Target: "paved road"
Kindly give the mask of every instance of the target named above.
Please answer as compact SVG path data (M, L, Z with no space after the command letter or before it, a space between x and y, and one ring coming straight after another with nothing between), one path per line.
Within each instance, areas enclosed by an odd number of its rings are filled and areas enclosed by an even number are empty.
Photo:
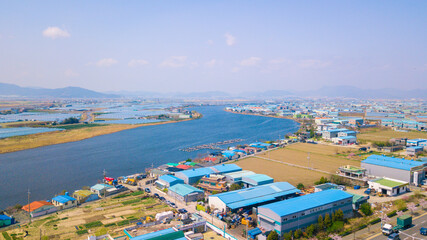
M427 236L424 236L420 234L420 228L423 227L427 227L427 213L425 213L417 217L414 217L413 223L414 225L410 228L400 233L399 235L402 240L410 240L414 239L415 240L425 239L427 240ZM376 234L366 239L369 240L385 240L388 238L380 233Z

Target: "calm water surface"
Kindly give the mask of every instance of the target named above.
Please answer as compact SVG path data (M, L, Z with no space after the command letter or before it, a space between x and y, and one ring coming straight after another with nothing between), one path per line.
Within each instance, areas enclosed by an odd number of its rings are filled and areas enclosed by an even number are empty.
M142 127L96 137L76 142L55 145L4 154L0 154L0 208L20 203L25 204L27 200L27 189L30 188L32 200L50 199L55 194L64 190L71 192L84 186L90 186L96 184L101 177L104 169L108 172L107 176L116 177L144 171L146 167L157 166L169 162L176 162L195 157L199 154L206 153L206 150L191 153L179 151L179 149L192 146L238 138L244 139L246 144L254 141L275 139L289 132L295 132L300 125L292 120L229 113L224 111L222 106L197 107L193 109L203 114L203 119L162 125Z

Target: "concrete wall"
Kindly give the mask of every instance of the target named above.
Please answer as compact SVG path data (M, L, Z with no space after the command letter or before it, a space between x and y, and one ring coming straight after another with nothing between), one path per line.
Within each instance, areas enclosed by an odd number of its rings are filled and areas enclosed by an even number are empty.
M371 175L379 177L386 177L390 178L407 182L411 182L410 179L411 176L410 171L380 166L361 162L361 167L367 169L366 173L367 175Z
M217 209L224 212L226 211L226 204L221 200L217 197L210 196L208 199L208 203L212 210Z

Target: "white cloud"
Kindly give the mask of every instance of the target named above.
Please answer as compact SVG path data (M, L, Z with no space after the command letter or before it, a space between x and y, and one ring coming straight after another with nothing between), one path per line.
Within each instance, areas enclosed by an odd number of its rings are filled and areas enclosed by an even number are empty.
M228 33L226 34L225 35L226 43L228 46L232 46L235 45L236 42L236 38L235 37Z
M71 69L67 69L64 73L66 77L78 77L79 75L79 73L75 72Z
M250 58L242 60L240 63L241 66L255 66L259 64L259 62L263 59L256 57L250 57Z
M212 59L204 64L208 67L213 67L218 64L218 61L216 59Z
M303 68L319 69L324 68L325 68L331 65L331 62L327 61L323 61L314 59L306 59L308 60L304 60L300 61L299 66Z
M42 33L44 37L53 38L51 39L62 38L67 38L71 36L66 30L63 30L57 27L47 27Z
M160 65L160 66L165 67L177 68L182 67L186 65L187 56L172 56L162 62Z
M212 40L208 40L206 43L209 45L213 45L214 43L214 41Z
M150 63L146 60L140 59L131 59L133 60L129 61L128 66L131 67L141 66L149 64Z
M118 61L112 58L105 58L100 60L95 63L89 63L86 65L95 65L99 67L109 67L113 65L118 63Z

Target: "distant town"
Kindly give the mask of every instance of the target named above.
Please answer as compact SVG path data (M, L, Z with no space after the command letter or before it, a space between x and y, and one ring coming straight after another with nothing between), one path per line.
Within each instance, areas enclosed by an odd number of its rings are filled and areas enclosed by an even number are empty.
M3 210L0 219L2 235L5 239L196 239L275 239L347 239L364 239L396 234L422 237L423 228L421 222L426 221L427 157L427 106L425 101L359 101L346 99L322 101L294 100L260 102L221 102L222 111L232 114L251 115L255 117L292 119L300 124L296 132L279 134L277 138L241 144L244 139L222 139L224 141L191 146L180 150L186 152L209 150L193 159L171 159L171 162L122 176L112 176L106 170L98 181L77 190L66 190L47 199L33 199L29 188L27 204L11 206ZM0 118L2 122L0 143L16 139L48 136L53 133L117 125L131 125L142 126L146 123L177 121L203 118L203 114L186 109L190 107L216 105L215 101L171 103L135 100L61 101L51 102L26 102L2 107Z

